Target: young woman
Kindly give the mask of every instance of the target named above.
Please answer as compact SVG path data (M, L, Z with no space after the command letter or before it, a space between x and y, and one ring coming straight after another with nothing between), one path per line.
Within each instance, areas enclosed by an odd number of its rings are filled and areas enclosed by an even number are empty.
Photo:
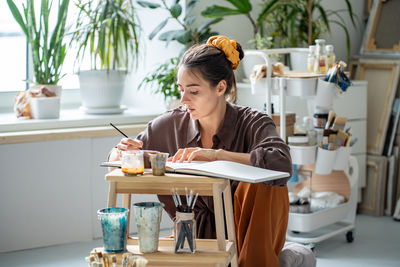
M206 44L193 46L184 54L179 66L178 83L181 93L181 107L167 112L149 123L146 130L138 135L137 139L123 138L111 155L110 160L117 160L122 150L152 149L170 153L172 161L197 160L209 161L220 160L227 160L279 171L291 172L291 159L288 147L277 134L275 125L269 116L246 107L237 106L225 100L235 101L235 88L236 88L234 72L243 56L243 51L238 43L223 36L212 36ZM231 185L234 204L234 214L240 266L279 266L278 256L284 244L285 240L289 209L288 193L286 185L287 178L260 184L253 184L231 181ZM195 212L199 238L215 238L215 224L213 212L213 201L211 197L199 197L196 203ZM172 218L175 214L175 207L171 196L159 196L159 200L165 204L165 209Z

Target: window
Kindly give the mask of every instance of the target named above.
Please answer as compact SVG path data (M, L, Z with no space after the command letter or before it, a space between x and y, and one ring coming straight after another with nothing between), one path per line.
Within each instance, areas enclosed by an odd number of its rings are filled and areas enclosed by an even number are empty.
M18 91L26 89L26 84L25 80L27 79L27 46L26 37L20 27L14 19L7 5L6 1L0 1L0 75L0 92L11 91Z
M18 24L15 20L10 11L6 1L0 1L0 71L1 75L0 92L11 91L20 91L25 89L29 86L24 80L28 80L29 66L29 61L27 60L28 50L26 37ZM76 51L67 47L67 55L65 58L63 66L62 73L66 74L61 80L59 84L65 89L78 88L79 86L77 75L74 74L74 63ZM72 24L77 13L77 8L71 0L69 8L67 27ZM57 16L57 1L53 1L52 15L50 17L50 29L53 29L56 23ZM37 14L40 9L40 0L35 3L35 10ZM22 11L21 3L26 1L15 1L18 8ZM70 39L67 35L64 41L68 44Z

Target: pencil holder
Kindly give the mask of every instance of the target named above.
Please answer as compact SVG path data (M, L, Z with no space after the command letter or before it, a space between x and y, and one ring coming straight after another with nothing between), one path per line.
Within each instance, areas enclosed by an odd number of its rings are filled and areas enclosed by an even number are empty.
M317 83L317 91L315 99L315 103L316 107L328 109L328 110L332 108L334 97L335 99L336 93L336 87L334 83L324 81L324 80L319 79Z
M345 147L341 146L337 151L336 157L335 160L333 167L333 170L346 170L348 167L349 159L351 152L351 147Z
M194 212L176 212L176 216L174 222L174 232L175 230L174 241L175 253L181 253L179 252L190 253L195 253L196 247L196 222L194 218Z
M329 150L318 147L317 157L316 161L315 170L314 170L316 174L321 174L326 175L331 173L334 165L337 152L336 150Z

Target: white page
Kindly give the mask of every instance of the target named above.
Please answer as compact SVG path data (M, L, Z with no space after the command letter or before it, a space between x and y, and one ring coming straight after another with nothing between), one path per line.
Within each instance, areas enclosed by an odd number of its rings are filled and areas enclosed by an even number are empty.
M184 171L189 173L192 169L194 174L201 174L195 171L199 171L206 175L214 176L219 177L226 178L234 180L256 183L273 180L286 177L289 177L289 173L274 171L247 165L228 161L211 161L213 162L199 163L168 163L169 166L174 168L177 171Z

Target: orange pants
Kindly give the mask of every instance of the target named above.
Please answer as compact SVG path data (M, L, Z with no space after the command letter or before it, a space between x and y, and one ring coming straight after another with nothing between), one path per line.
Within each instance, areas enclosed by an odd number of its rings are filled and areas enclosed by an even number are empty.
M288 223L289 207L288 192L287 187L269 186L262 184L255 184L240 182L234 195L235 225L239 257L238 259L240 267L278 267L279 263L278 256L285 243L287 225Z

